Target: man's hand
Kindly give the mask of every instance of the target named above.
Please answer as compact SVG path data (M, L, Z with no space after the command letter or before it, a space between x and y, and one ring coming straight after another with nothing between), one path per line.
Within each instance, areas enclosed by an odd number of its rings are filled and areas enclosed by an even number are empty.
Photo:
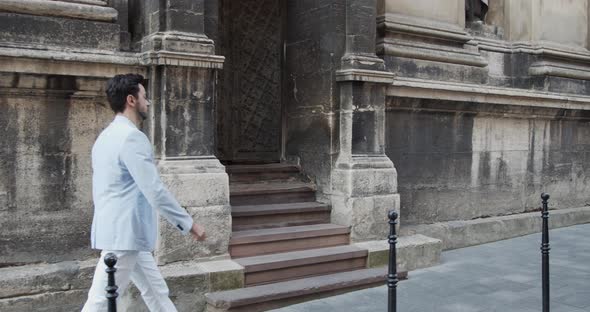
M190 232L197 241L203 241L206 239L206 235L204 227L196 223L193 223L193 225L190 231Z

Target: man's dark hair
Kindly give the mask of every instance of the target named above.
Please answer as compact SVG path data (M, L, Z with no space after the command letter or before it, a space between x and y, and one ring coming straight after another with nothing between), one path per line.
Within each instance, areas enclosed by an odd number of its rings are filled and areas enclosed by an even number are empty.
M120 74L122 75L117 75L110 79L108 82L106 93L109 102L112 109L115 113L123 112L125 109L126 99L128 95L132 95L137 97L139 92L139 84L144 83L144 76L137 74Z

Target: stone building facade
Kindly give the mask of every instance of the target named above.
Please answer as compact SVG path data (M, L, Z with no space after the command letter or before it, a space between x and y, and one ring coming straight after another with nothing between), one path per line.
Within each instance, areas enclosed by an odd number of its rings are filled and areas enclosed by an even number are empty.
M180 236L166 222L161 222L156 258L174 285L170 288L179 307L205 309L203 293L238 286L244 270L227 259L233 223L227 165L249 163L280 163L297 165L317 188L316 199L331 206L330 222L350 227L350 240L355 244L384 240L388 233L387 210L400 210L402 235L423 234L441 240L443 248L453 248L537 231L538 222L529 213L539 207L541 191L551 193L556 226L590 222L590 167L590 81L589 0L491 0L475 13L470 0L325 0L307 1L273 0L0 0L0 267L0 306L18 311L76 309L83 300L96 253L89 248L89 232L92 215L90 150L95 139L113 117L104 94L105 82L116 73L139 72L147 78L152 108L143 129L152 141L161 175L180 202L198 221L207 225L209 239L201 244Z

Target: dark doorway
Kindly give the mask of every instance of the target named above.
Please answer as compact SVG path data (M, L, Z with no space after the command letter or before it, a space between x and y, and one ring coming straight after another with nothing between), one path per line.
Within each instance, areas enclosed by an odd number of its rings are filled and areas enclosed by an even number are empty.
M224 55L226 59L218 85L218 157L225 162L275 162L280 160L281 150L282 108L281 101L284 4L282 0L221 0L220 11L219 54Z

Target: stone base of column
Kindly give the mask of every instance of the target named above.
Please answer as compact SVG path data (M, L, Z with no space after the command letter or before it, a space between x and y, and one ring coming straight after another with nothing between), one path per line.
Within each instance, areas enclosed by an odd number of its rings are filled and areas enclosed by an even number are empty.
M162 218L160 219L159 239L155 254L158 264L163 264L172 262L193 260L201 258L213 259L229 257L228 247L231 231L231 208L229 204L229 186L228 177L223 166L214 156L191 159L167 160L158 163L162 179L179 202L181 206L185 207L196 223L204 225L208 238L202 242L195 241L191 235L182 236L179 231Z
M331 197L332 209L332 222L351 227L351 240L355 242L385 239L389 233L388 212L393 209L399 212L400 198L397 192L397 173L391 160L386 156L353 156L349 161L337 163L332 173L332 193Z

